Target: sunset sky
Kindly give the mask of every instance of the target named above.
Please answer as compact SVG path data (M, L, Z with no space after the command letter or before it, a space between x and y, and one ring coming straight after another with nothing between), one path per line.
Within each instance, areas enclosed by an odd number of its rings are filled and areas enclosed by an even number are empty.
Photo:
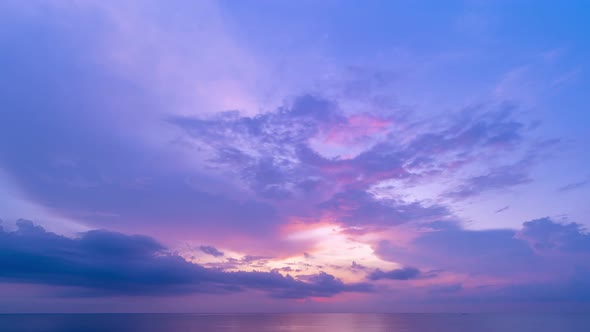
M590 7L587 1L412 1L300 0L294 1L2 0L0 8L0 312L167 312L576 310L590 307L590 66Z

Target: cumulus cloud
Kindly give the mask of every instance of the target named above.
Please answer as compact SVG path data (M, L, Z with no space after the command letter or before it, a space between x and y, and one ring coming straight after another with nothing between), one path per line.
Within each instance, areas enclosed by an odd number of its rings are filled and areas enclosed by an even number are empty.
M382 241L377 245L376 252L383 259L403 264L413 264L439 270L468 275L474 278L495 278L504 279L511 284L530 283L536 280L552 280L557 283L571 277L578 268L590 268L590 237L580 225L573 223L565 224L556 222L548 218L544 218L525 222L520 230L467 230L449 222L433 224L431 230L426 230L404 247L397 246L390 241Z
M522 228L516 235L517 238L525 241L530 244L533 249L540 251L579 252L585 252L590 254L590 235L580 224L574 223L563 224L553 222L549 217L530 221L524 223Z
M83 294L96 296L113 295L165 295L204 292L223 293L254 289L265 291L274 297L287 298L328 297L344 292L369 292L372 288L370 284L365 283L347 284L327 273L302 276L297 279L289 275L284 276L275 271L268 272L252 271L225 272L217 269L210 269L188 262L178 255L168 252L166 248L150 237L123 234L100 230L86 232L75 238L69 238L48 232L29 221L20 220L17 224L18 229L12 232L0 231L0 280L10 282L42 284L77 287Z

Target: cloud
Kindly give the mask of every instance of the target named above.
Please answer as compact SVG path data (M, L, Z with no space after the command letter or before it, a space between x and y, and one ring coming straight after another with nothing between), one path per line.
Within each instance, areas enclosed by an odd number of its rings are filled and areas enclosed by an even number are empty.
M138 230L162 240L215 244L227 252L250 253L241 259L225 257L214 245L198 248L217 259L205 266L187 263L152 238L130 236L107 231L86 232L75 238L60 237L22 222L17 232L0 232L5 250L23 259L1 256L11 269L3 271L8 279L73 286L101 292L123 293L228 292L256 288L278 297L295 297L301 294L330 294L369 287L365 284L349 285L319 271L324 248L332 245L321 236L303 241L290 239L291 224L320 222L336 226L351 240L372 246L381 257L398 264L494 279L534 280L571 272L575 265L587 266L587 232L578 224L563 225L547 219L528 222L520 229L467 230L449 221L455 213L485 213L464 205L464 201L484 194L496 195L533 181L531 170L540 159L521 159L533 146L532 127L520 118L519 105L501 102L481 103L453 110L453 104L464 103L464 94L481 95L474 86L438 93L433 77L466 74L462 71L483 59L469 56L494 52L457 52L415 55L399 49L370 62L375 69L347 63L353 56L322 53L314 45L289 42L292 38L267 38L274 22L285 22L284 11L249 10L208 1L180 1L168 4L150 1L111 1L8 1L0 4L0 69L0 168L14 189L0 183L0 196L25 201L65 220L76 220L80 225L126 232ZM266 266L286 257L306 251L314 255L313 275L289 278L277 273L244 271L233 274L224 271ZM301 30L299 14L298 18L280 26L283 36L325 30L316 36L341 34L330 19ZM476 80L485 86L498 75L491 70L482 77L465 76L465 82ZM384 270L373 276L384 279L403 276L407 269ZM373 51L382 48L383 41L363 38L355 40ZM558 191L567 192L587 186L587 180L564 185ZM513 201L511 210L494 216L506 218L504 225L520 210ZM336 19L346 21L358 12L350 6ZM423 29L401 29L415 34L414 42L422 43ZM245 46L263 45L259 60ZM363 266L343 264L342 273L363 270ZM323 16L334 9L332 5L320 9ZM472 228L490 227L485 219ZM412 96L394 102L403 91ZM236 40L247 30L250 40ZM266 18L251 20L255 11ZM370 260L355 260L374 268ZM374 35L372 30L353 35ZM309 8L301 7L296 12L305 13ZM354 253L373 255L353 248Z
M530 244L533 249L540 251L579 252L586 252L590 255L590 235L580 224L574 223L563 224L553 222L549 217L530 221L524 223L522 229L514 236Z
M328 179L322 173L321 164L327 164L331 162L310 151L307 146L309 139L338 124L346 123L348 119L337 109L335 104L325 99L313 96L305 95L297 98L291 106L255 116L243 116L236 112L226 112L210 119L184 118L177 117L169 119L170 123L180 128L188 135L195 146L208 155L208 162L222 168L226 172L237 173L257 195L270 199L281 199L299 197L303 194L311 194L313 178L324 184ZM316 163L303 161L309 155L316 159Z
M118 70L92 62L97 46L58 30L57 22L50 21L30 46L17 44L14 37L6 60L28 70L25 75L15 72L2 83L12 91L4 100L0 134L0 164L22 191L26 199L90 226L127 231L142 225L150 234L170 238L172 230L185 234L196 234L204 230L214 235L220 230L231 229L251 236L271 236L289 217L315 217L329 206L336 207L335 199L357 196L361 203L355 211L332 211L334 215L341 215L340 223L391 225L441 216L447 212L445 207L418 200L406 201L400 196L378 201L362 193L383 181L398 180L401 187L411 187L437 176L444 179L462 165L479 162L478 156L486 151L497 151L499 146L512 148L523 142L523 125L512 118L513 109L505 105L483 106L433 125L410 119L404 111L393 110L379 114L364 109L352 112L324 94L296 94L292 101L258 114L220 109L213 112L179 112L171 105L162 105L160 96L144 86L131 84ZM75 52L43 58L41 63L25 55L43 53L40 45L76 45ZM113 23L110 16L92 38L99 38ZM59 75L47 75L38 67L61 70ZM71 93L64 99L58 85L71 87ZM35 83L36 98L20 98L31 93L30 81ZM154 231L164 221L175 226ZM113 12L99 10L97 16Z
M482 292L478 297L490 300L500 300L523 301L530 302L534 301L545 302L551 301L556 302L586 302L590 301L590 270L587 266L576 268L572 274L566 277L548 281L535 281L528 283L522 283L505 287L493 288L488 291Z
M410 264L455 273L468 275L474 278L483 278L508 279L511 283L530 282L535 280L562 279L574 273L575 267L590 267L587 260L590 255L590 236L576 223L564 224L546 218L525 222L520 230L470 230L464 229L453 223L445 222L431 224L430 229L422 230L420 234L404 247L397 246L389 241L381 241L376 248L376 254L383 259L402 264Z
M590 184L590 180L585 180L577 182L567 184L559 188L558 187L558 191L563 192L567 192L579 189L584 187Z
M184 117L171 117L168 122L183 130L197 148L208 156L208 162L239 174L256 194L269 198L299 198L304 194L309 196L314 193L305 189L322 188L322 192L333 194L343 187L364 190L380 181L391 179L415 179L447 169L451 170L461 165L477 162L479 154L486 151L495 153L501 147L509 150L521 145L524 125L512 119L513 105L500 105L495 108L476 107L450 119L442 125L434 128L413 123L400 112L383 115L365 113L345 114L336 102L314 95L300 95L290 104L272 111L253 116L242 115L238 112L227 112L210 118ZM349 145L351 135L357 138L371 136L370 143L364 145L353 155L327 156L323 150L330 149L328 142L344 140ZM510 166L506 166L502 169L492 170L487 177L500 177ZM473 185L485 182L484 178L473 178Z
M348 225L397 225L410 222L422 222L442 219L449 216L450 212L445 207L437 205L426 206L419 202L406 203L405 201L390 199L378 199L371 194L364 191L356 190L351 190L338 193L327 201L320 204L319 206L326 211L333 213L342 222Z
M529 171L534 158L491 168L484 159L492 158L501 152L517 150L523 144L524 124L513 119L515 106L506 104L477 106L455 114L435 125L412 122L407 116L393 112L383 115L364 113L345 113L336 102L317 95L302 95L278 109L254 116L244 115L238 112L227 112L211 117L171 117L168 122L182 131L200 153L206 156L205 163L225 174L230 174L246 184L256 196L264 199L296 202L286 206L295 207L282 213L311 216L327 212L344 224L371 224L388 225L446 217L449 213L446 207L419 200L408 201L394 190L383 199L377 199L367 192L373 187L387 181L395 181L401 191L435 180L446 181L466 165L475 165L487 173L469 178L461 185L448 191L446 197L461 199L477 195L483 192L508 188L530 181ZM351 155L329 155L329 144L343 140L349 143L353 132L359 133L359 137L372 136L370 143L364 144Z
M428 296L454 301L485 303L520 302L528 303L541 302L587 302L590 297L590 236L580 224L556 222L548 217L525 222L519 230L466 230L451 222L433 223L421 229L415 238L401 248L391 241L382 241L376 247L375 252L380 258L399 264L425 267L432 271L433 279L421 286ZM418 279L425 277L421 270L404 268L390 271L376 270L367 276L369 280L395 280ZM420 286L412 289L396 289L396 291L411 296L420 291Z
M513 148L522 142L524 128L524 124L512 118L515 106L507 103L503 103L491 109L484 105L468 108L453 115L443 130L433 130L422 133L413 140L409 146L416 154L433 154L438 155L455 151L461 151L465 153L472 153L474 148Z
M508 204L507 206L503 206L505 207L499 209L494 212L496 213L500 213L508 210L510 207Z
M430 288L429 292L432 294L452 294L460 292L463 290L463 285L460 283L456 283L448 285L438 286L437 286Z
M210 87L220 80L214 73L228 78L235 75L234 67L249 71L249 58L221 30L214 4L181 2L168 6L161 6L155 2L134 1L124 4L99 1L42 4L36 0L28 4L0 4L1 19L4 29L0 29L0 39L7 50L0 59L1 68L11 68L0 79L1 110L0 115L0 165L9 180L14 181L20 199L48 209L53 218L71 220L93 227L130 231L140 226L148 233L165 240L181 234L220 233L211 231L243 226L241 232L251 236L271 233L277 217L273 207L239 194L244 189L200 167L194 167L197 157L188 155L172 143L178 135L163 119L185 108L202 110L212 99ZM194 83L208 92L195 104L174 102L195 95ZM209 50L214 54L229 54L223 59L204 55L198 41L216 40ZM212 24L215 30L204 33L195 30L194 15L200 15L199 24ZM164 220L175 227L158 228ZM241 65L228 65L229 56ZM209 104L209 111L225 110ZM168 25L171 16L180 25ZM189 35L193 43L181 41ZM79 27L73 30L65 26Z
M199 249L203 252L209 255L216 257L220 257L224 256L224 253L212 246L200 246Z
M367 268L367 267L361 264L356 263L356 261L353 261L351 264L350 269L354 271L362 270L366 270Z
M420 270L416 268L408 267L392 270L388 271L384 271L377 269L369 274L367 277L368 279L373 281L385 279L392 280L409 280L419 278L422 274Z
M460 185L447 193L447 196L456 199L464 199L479 195L485 192L496 190L501 190L510 188L514 186L530 182L529 169L531 164L529 160L524 160L513 165L508 165L491 169L485 174L469 178Z
M312 275L302 276L297 279L289 275L284 276L277 272L242 271L226 272L216 269L210 269L188 262L181 257L170 252L152 238L135 235L131 236L102 230L91 231L83 233L77 238L69 238L48 232L29 221L20 220L17 224L18 228L13 232L0 231L0 280L7 282L29 283L75 287L81 289L80 293L92 296L119 295L167 295L203 292L221 293L236 292L248 289L257 289L269 293L271 297L287 298L328 297L344 292L369 292L372 288L369 283L347 284L331 275L322 272Z

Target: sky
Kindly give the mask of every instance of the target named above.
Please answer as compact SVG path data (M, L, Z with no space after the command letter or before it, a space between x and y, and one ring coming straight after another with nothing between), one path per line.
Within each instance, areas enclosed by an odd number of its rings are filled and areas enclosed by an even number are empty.
M337 0L307 1L6 0L0 2L0 291L0 312L314 312L573 311L590 310L590 130L590 40L587 1L367 1Z

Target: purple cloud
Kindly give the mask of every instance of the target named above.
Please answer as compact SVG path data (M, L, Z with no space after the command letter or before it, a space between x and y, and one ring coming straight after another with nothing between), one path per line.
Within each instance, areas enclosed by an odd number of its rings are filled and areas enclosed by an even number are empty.
M510 210L510 206L506 205L508 206L504 206L504 207L499 209L494 212L496 213L500 213L508 210L509 208Z
M464 153L472 153L474 148L513 148L522 141L522 136L525 125L511 118L515 109L514 105L504 104L492 110L483 105L470 108L456 115L450 121L444 129L421 134L409 145L412 151L418 154L437 155L454 151L460 151Z
M526 280L551 277L558 278L572 274L574 266L588 266L587 259L590 255L590 238L577 223L563 224L544 218L524 223L521 230L465 230L452 223L446 222L431 224L431 229L415 239L406 247L399 247L389 241L383 241L376 247L376 253L384 259L399 263L444 270L476 276L506 277L519 275Z
M389 271L384 271L377 269L369 274L367 277L370 280L375 280L373 281L385 279L392 280L409 280L419 278L422 274L420 270L415 268L409 267L404 268L391 270Z
M90 295L166 295L204 293L234 293L249 289L278 298L326 297L346 292L370 292L372 284L347 282L367 276L381 287L417 286L409 292L441 296L471 293L493 297L493 292L533 299L575 299L576 286L585 294L589 254L588 234L581 223L562 224L540 216L566 214L585 223L584 200L547 199L543 188L553 188L572 197L590 182L564 179L587 164L583 147L555 157L543 154L558 140L547 140L546 135L564 136L564 142L587 142L583 118L577 117L584 95L559 92L576 84L569 74L567 81L546 77L551 84L543 84L542 73L563 70L556 59L571 51L549 56L502 48L502 40L488 40L476 45L493 45L493 49L442 48L422 37L438 34L451 19L437 19L437 33L423 33L433 27L410 27L393 39L380 24L359 24L359 34L345 33L339 20L358 15L358 9L345 6L314 8L328 16L318 20L305 14L305 28L301 29L299 15L275 16L284 10L245 10L237 4L182 1L164 5L156 1L67 3L56 5L13 1L0 4L0 70L0 203L1 213L26 216L29 212L47 228L69 234L74 230L93 229L70 239L21 220L15 232L0 230L1 283L26 283L83 290ZM204 264L192 264L175 253L177 243L210 256ZM268 30L307 41L311 30L319 42L306 45L267 35ZM522 71L508 68L524 61L545 63L524 65L537 76L521 81ZM378 263L380 259L405 268L391 270ZM530 220L516 230L507 228L523 218ZM518 190L512 202L498 196ZM235 25L248 32L248 40L235 30ZM471 69L489 63L474 77ZM385 20L400 24L425 20ZM548 45L537 44L527 49L544 50ZM457 88L447 84L448 77L456 78ZM539 123L560 124L550 130ZM534 90L542 91L539 100L533 100ZM510 31L535 31L512 26ZM149 236L127 236L136 231ZM513 84L519 95L508 93ZM282 272L311 274L290 276ZM540 296L544 284L549 291Z
M214 257L220 257L224 256L224 253L212 246L200 246L199 249L203 252Z
M328 297L344 292L371 292L372 286L366 283L347 284L326 273L303 276L297 279L274 272L243 271L231 272L207 268L188 262L181 257L170 253L161 245L152 238L136 235L132 236L100 230L83 233L78 238L72 239L50 233L28 221L19 221L17 230L13 232L0 231L0 279L6 282L30 283L77 287L83 289L83 294L96 296L117 295L169 295L199 292L216 293L238 292L244 289L256 289L266 291L273 297L286 298Z
M584 181L580 181L572 183L567 184L557 189L561 192L566 192L576 190L584 187L590 184L590 180L582 180Z
M378 199L365 191L351 190L336 194L329 200L320 204L320 208L335 214L339 220L348 225L397 225L410 222L423 222L444 219L451 214L445 207L436 205L426 206L419 202L408 203L401 201L390 199Z
M529 243L531 247L538 251L579 252L585 252L590 255L590 235L581 225L576 223L562 224L558 224L547 218L524 222L523 227L516 235L516 237Z
M526 160L515 164L491 169L485 174L469 178L463 183L454 189L447 193L447 196L456 199L464 199L476 196L482 193L494 190L502 190L510 188L514 186L524 184L530 182L531 180L529 176L530 161Z

